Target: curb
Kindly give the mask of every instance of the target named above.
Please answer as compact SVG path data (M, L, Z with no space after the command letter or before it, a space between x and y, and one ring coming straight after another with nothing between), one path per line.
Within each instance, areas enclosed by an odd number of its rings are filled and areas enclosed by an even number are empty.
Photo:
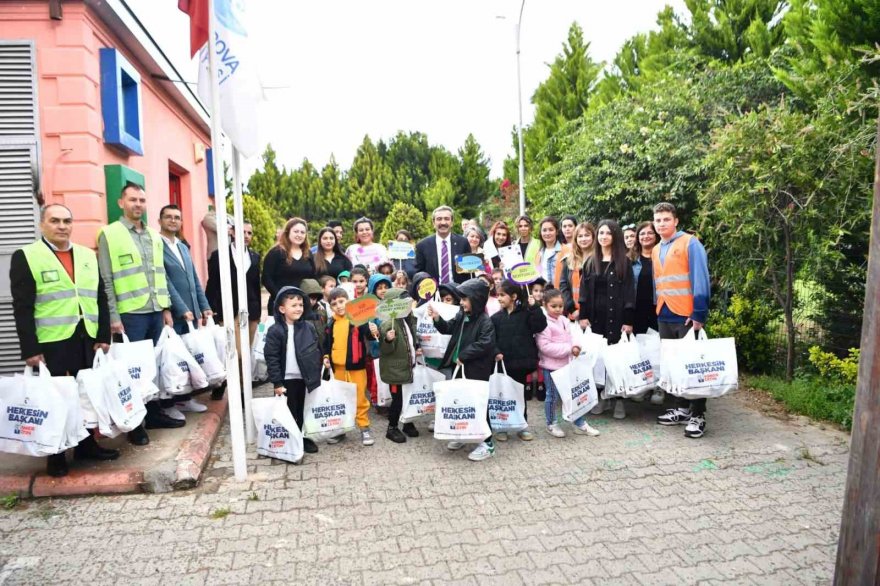
M151 470L130 468L101 471L85 471L73 469L68 476L57 478L49 477L43 472L20 475L0 475L0 494L16 494L22 498L124 494L147 492L166 492L194 487L198 482L210 456L211 449L221 427L227 408L227 396L226 392L220 401L208 401L208 409L186 439L182 442L173 461L164 463Z

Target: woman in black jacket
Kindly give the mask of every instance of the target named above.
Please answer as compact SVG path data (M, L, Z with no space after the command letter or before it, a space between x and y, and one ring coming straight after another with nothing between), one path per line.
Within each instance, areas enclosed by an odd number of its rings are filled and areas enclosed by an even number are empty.
M266 255L263 262L262 281L269 294L267 309L269 313L273 312L275 295L282 287L287 286L299 287L303 279L316 279L315 265L310 250L307 233L308 227L306 221L300 218L291 218L285 225L276 245Z
M491 316L491 320L494 327L497 353L496 361L503 360L507 375L525 386L528 374L534 372L538 366L538 351L534 336L548 327L546 317L540 305L529 305L523 287L506 280L499 285L498 301L502 309ZM517 433L521 440L528 441L534 439L533 433L526 429ZM507 440L507 433L499 432L494 436L501 441ZM524 415L527 421L527 401Z
M605 337L610 345L619 343L622 333L632 333L635 315L635 289L632 264L628 257L621 227L613 220L603 220L598 224L597 235L592 256L585 263L580 291L580 327L590 327L592 331ZM614 418L621 419L625 417L624 401L618 400L615 406ZM601 402L592 412L597 415L605 409L605 402Z
M322 354L318 344L318 337L314 326L303 318L309 310L309 299L303 291L294 287L283 287L275 297L274 313L275 322L266 333L264 353L267 366L267 373L277 396L286 392L288 407L301 431L303 427L305 393L317 389L321 383L321 362ZM304 438L304 452L314 453L319 450L312 440ZM288 369L287 362L289 354L296 357L296 369ZM292 352L288 353L288 343L291 339L293 343ZM300 304L297 310L297 297Z

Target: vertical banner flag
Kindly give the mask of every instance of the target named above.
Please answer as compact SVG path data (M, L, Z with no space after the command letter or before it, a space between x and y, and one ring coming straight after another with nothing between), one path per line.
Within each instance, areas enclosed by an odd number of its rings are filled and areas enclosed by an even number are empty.
M208 50L215 51L220 92L221 121L224 133L228 135L234 147L245 157L256 155L260 145L257 131L259 102L262 98L262 90L255 61L250 54L249 40L245 23L245 0L214 0L215 32L214 39L199 51L199 64L198 94L204 103L211 104Z
M178 9L189 15L190 21L190 34L191 58L208 42L209 32L209 4L208 0L178 0Z

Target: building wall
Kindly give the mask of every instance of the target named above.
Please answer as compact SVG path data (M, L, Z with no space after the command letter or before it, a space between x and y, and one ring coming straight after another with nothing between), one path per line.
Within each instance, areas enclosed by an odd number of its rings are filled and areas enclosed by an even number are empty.
M122 164L145 176L149 224L157 229L159 209L169 202L169 168L182 174L184 214L184 235L191 244L194 260L203 282L206 277L205 239L199 223L210 203L207 192L207 165L205 160L196 163L196 147L202 151L210 145L210 137L202 122L186 115L169 94L170 82L152 79L145 67L97 15L81 2L68 1L63 4L63 21L50 20L46 1L0 2L0 39L33 39L36 44L41 150L41 188L46 203L63 203L72 209L75 219L74 241L94 248L98 229L107 223L107 205L118 199L119 193L105 193L104 165ZM143 156L130 156L104 144L101 109L99 51L103 47L114 47L140 72Z

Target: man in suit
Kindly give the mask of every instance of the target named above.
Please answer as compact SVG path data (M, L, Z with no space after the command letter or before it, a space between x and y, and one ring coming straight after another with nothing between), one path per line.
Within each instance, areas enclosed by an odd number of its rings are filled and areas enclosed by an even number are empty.
M247 298L247 306L249 333L249 340L248 345L252 343L261 315L261 288L260 273L261 259L259 254L250 248L253 235L253 227L251 223L243 221L243 232L245 247L247 253L244 264ZM206 288L206 295L209 303L218 321L223 322L221 284L218 252L214 251L208 260L208 278ZM240 330L237 326L239 311L237 291L238 248L234 238L234 231L231 225L229 229L230 241L230 272L233 295L232 302L234 315L236 338L236 342L240 348ZM222 396L225 383L212 392L212 399L219 400Z
M53 376L76 376L80 369L91 368L96 350L108 350L110 340L110 319L106 296L99 272L96 254L91 249L70 243L73 221L71 210L62 205L52 204L42 208L40 215L41 238L13 253L10 264L10 279L13 309L22 357L31 368L44 362ZM119 456L119 451L100 447L91 434L74 449L75 460L113 460ZM52 477L64 476L69 472L64 452L48 457L47 472Z
M466 238L460 235L452 233L452 229L454 213L451 207L441 206L433 211L432 218L436 233L421 240L416 246L415 272L426 272L440 284L444 284L452 282L462 283L469 278L470 274L458 274L455 269L455 256L470 253L470 246Z
M164 247L164 264L170 297L174 329L179 334L189 333L189 322L196 327L204 324L207 318L213 315L196 273L188 247L177 237L182 227L182 214L178 205L170 204L160 209L160 232ZM208 408L194 400L189 393L170 399L161 399L163 414L177 420L185 421L185 412L204 412Z

